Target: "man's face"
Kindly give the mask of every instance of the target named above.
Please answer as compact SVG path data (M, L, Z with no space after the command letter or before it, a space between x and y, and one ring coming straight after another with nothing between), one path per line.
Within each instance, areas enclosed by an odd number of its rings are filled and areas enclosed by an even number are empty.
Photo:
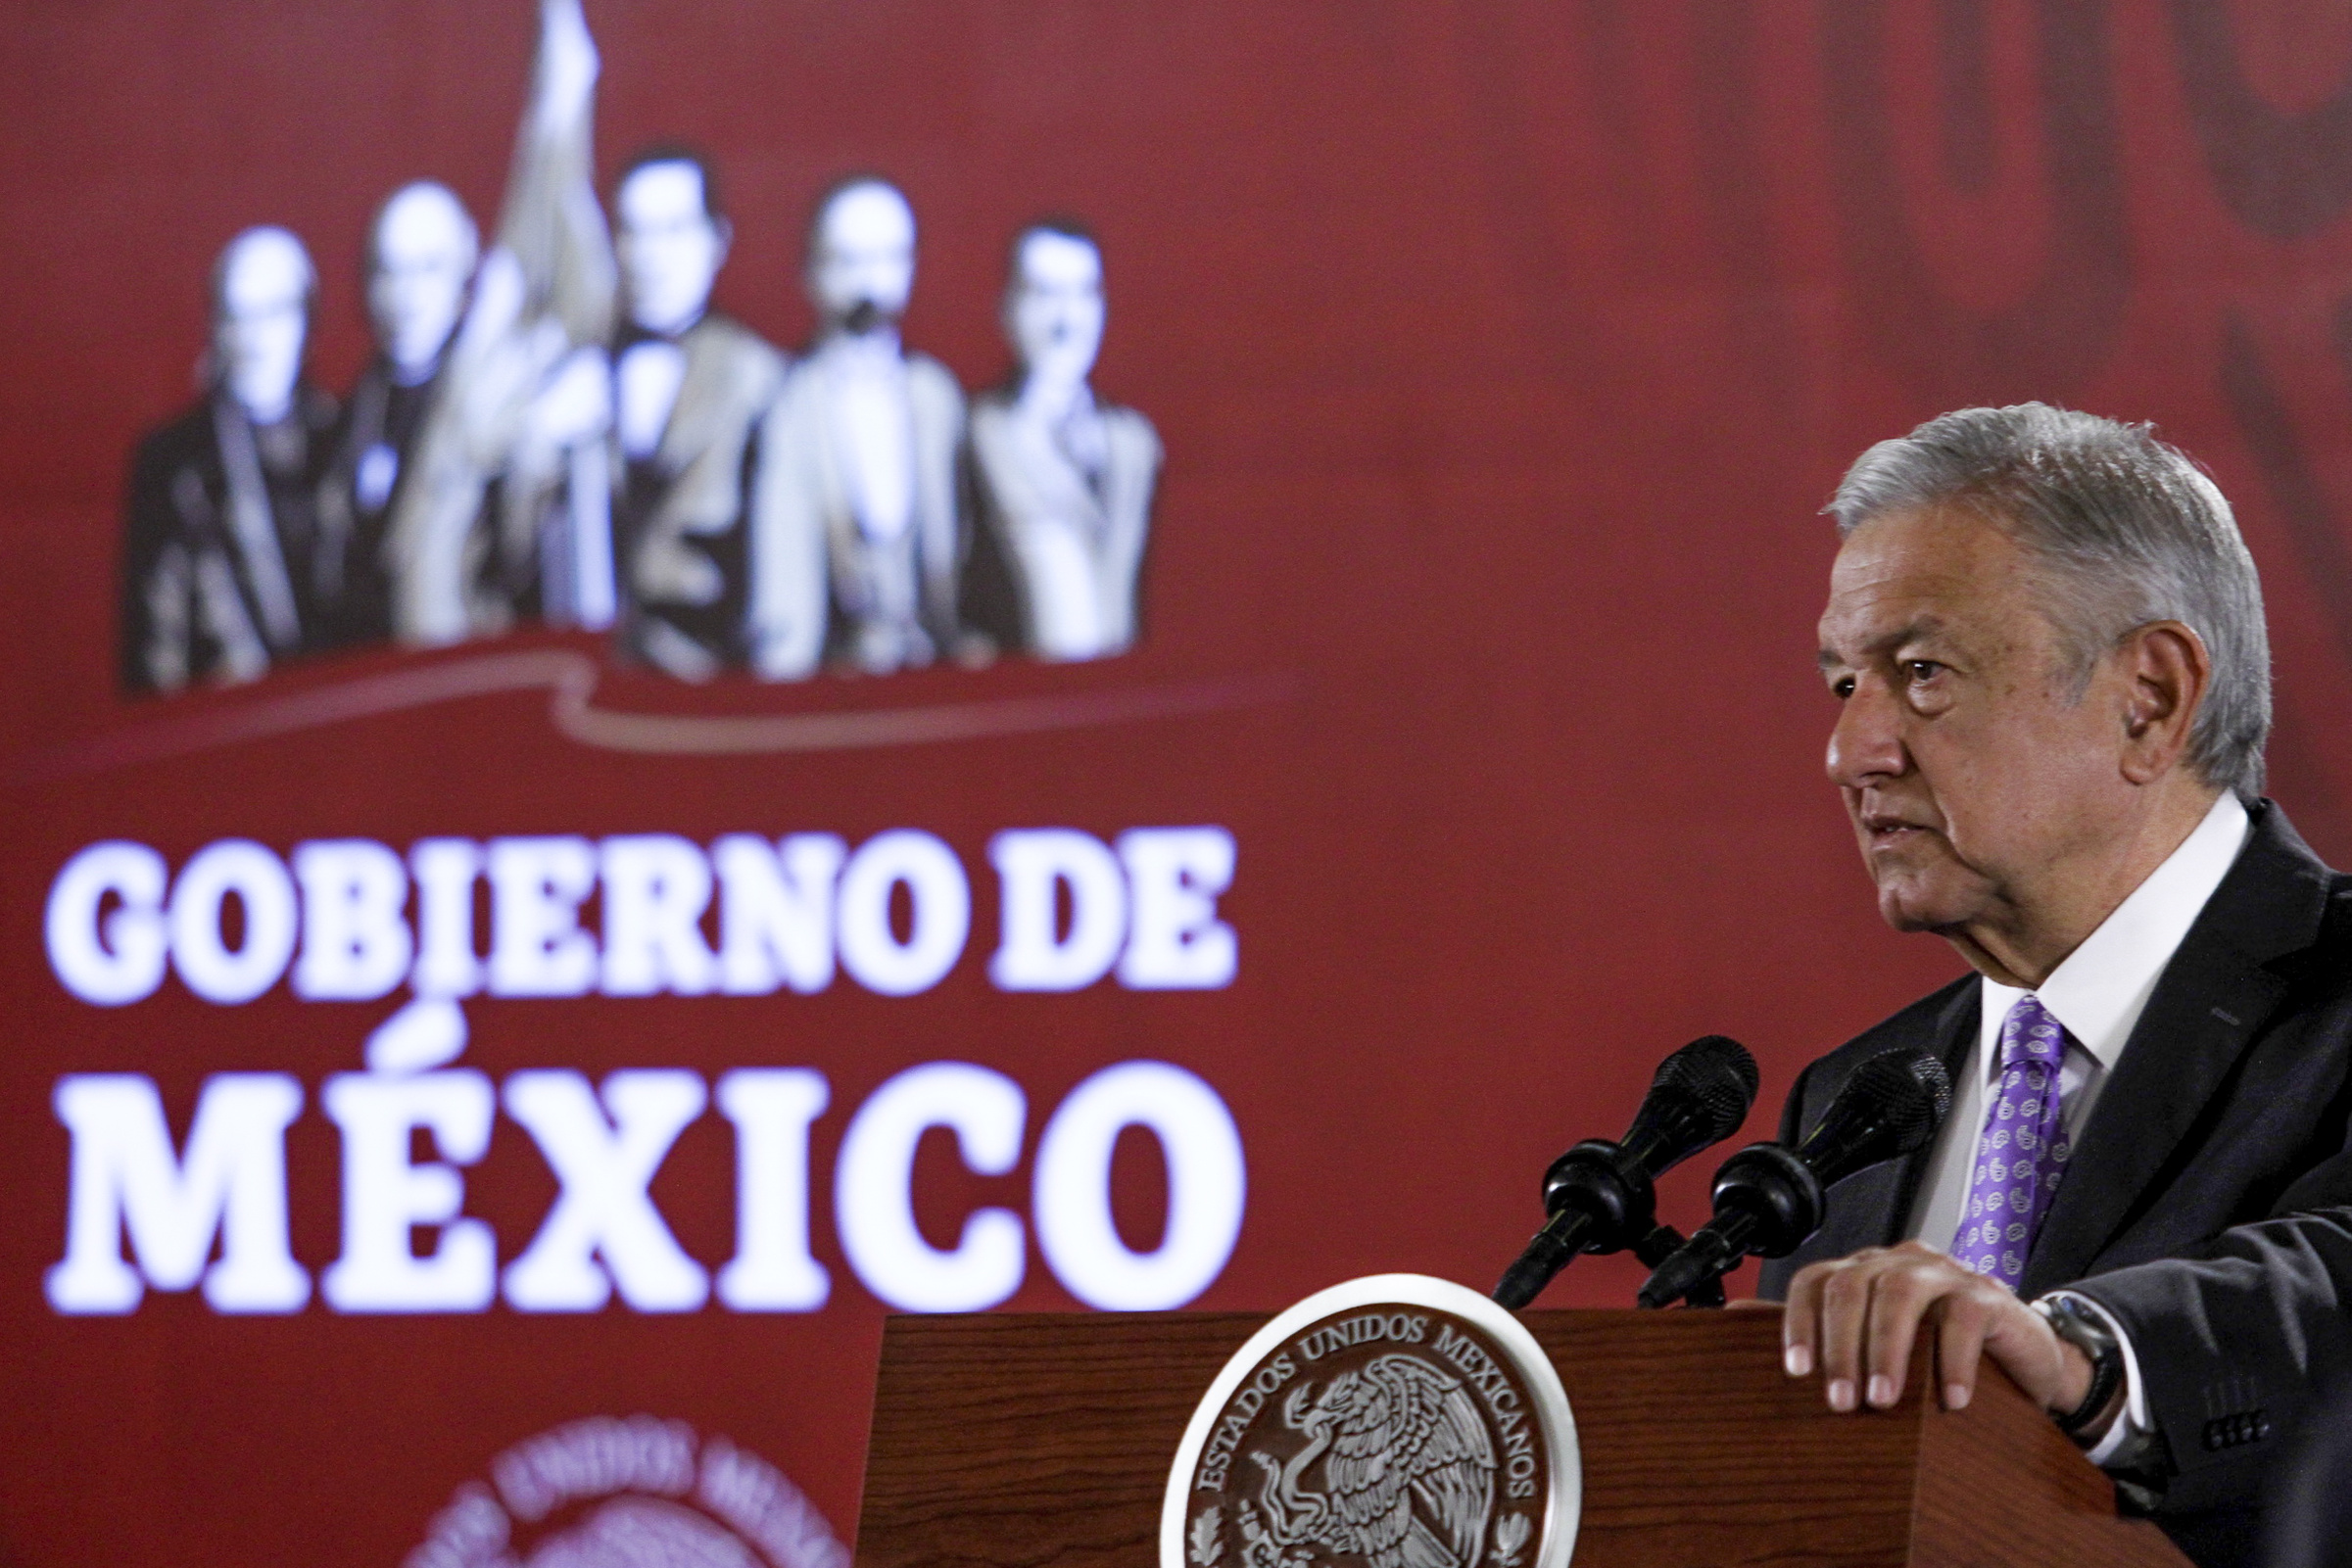
M1820 631L1822 671L1842 705L1828 750L1828 774L1841 788L1886 920L1897 929L1948 929L1979 922L1999 923L2078 851L2099 843L2121 818L2119 672L2103 659L2078 700L2062 645L2035 586L2042 569L2004 530L1958 509L1932 509L1879 516L1857 528L1839 552Z
M477 243L469 221L448 193L429 187L411 187L391 200L378 221L366 299L378 345L386 356L404 372L420 373L432 366L461 314Z
M1095 247L1086 241L1047 230L1031 234L1021 245L1005 311L1008 338L1025 374L1044 381L1064 384L1081 381L1089 373L1099 349L1105 316L1100 257Z
M232 397L258 419L272 423L288 409L302 363L312 274L307 259L292 237L279 231L263 231L234 241L221 268L215 319L215 348L224 385Z
M877 183L850 186L834 197L819 219L809 263L808 282L812 301L828 324L861 332L899 319L907 306L913 276L915 233L911 212L896 191Z
M728 246L728 232L708 214L700 170L689 162L648 164L632 173L619 190L615 205L619 220L615 248L632 320L645 331L667 335L686 329L702 315Z

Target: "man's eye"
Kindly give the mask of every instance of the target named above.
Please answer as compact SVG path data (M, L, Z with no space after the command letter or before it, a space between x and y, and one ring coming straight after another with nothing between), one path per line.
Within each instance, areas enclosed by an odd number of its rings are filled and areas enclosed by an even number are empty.
M1832 683L1831 689L1834 696L1841 700L1850 697L1855 689L1854 677L1847 676L1838 679Z
M1919 659L1905 661L1904 668L1910 680L1916 683L1924 683L1933 679L1944 667L1935 661Z

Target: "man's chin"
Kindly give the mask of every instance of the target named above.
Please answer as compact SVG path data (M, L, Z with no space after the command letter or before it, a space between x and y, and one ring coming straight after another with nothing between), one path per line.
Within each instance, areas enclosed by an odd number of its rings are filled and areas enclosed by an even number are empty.
M1938 885L1939 879L1895 875L1880 881L1878 889L1878 901L1883 920L1895 930L1905 932L1942 932L1964 924L1974 912L1976 900L1965 895L1965 890Z

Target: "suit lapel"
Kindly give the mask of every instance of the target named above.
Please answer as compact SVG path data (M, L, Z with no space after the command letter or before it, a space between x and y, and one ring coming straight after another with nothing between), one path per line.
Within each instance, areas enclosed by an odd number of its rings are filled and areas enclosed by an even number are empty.
M2284 996L2288 981L2266 966L2317 940L2330 875L2302 842L2275 804L2260 804L2246 847L2167 966L2070 1157L2067 1174L2038 1236L2019 1290L2028 1297L2083 1276L2100 1253L2152 1201L2166 1172L2194 1153L2187 1142L2248 1044Z
M681 336L680 345L684 353L684 370L679 391L657 446L656 459L664 473L674 476L684 471L710 444L725 401L729 346L724 331L708 314Z

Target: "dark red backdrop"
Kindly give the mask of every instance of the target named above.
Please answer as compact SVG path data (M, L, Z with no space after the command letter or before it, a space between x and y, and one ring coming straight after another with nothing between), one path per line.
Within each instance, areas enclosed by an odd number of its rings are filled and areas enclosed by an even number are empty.
M591 1412L677 1415L768 1456L850 1531L881 1308L840 1261L827 1176L848 1112L899 1068L951 1056L1003 1069L1030 1091L1031 1134L1070 1084L1110 1061L1160 1056L1202 1073L1231 1104L1249 1152L1250 1207L1233 1260L1200 1305L1271 1308L1351 1273L1411 1267L1485 1285L1532 1224L1541 1166L1571 1137L1616 1130L1662 1051L1711 1029L1754 1046L1773 1107L1800 1063L1954 972L1944 948L1879 927L1818 757L1830 716L1808 641L1833 543L1815 508L1859 448L1956 404L2036 396L2156 422L2216 471L2265 571L2279 659L2275 791L2324 853L2352 854L2352 21L2325 4L623 4L595 0L602 165L658 135L717 151L739 229L721 303L783 343L804 334L794 253L811 197L852 167L901 180L924 225L911 337L977 387L1001 371L992 306L1012 226L1044 210L1083 214L1102 234L1111 284L1102 387L1152 415L1167 445L1144 649L1110 663L694 691L614 676L598 704L649 712L802 713L1267 676L1292 694L1224 711L1002 738L789 756L648 759L562 739L538 692L500 694L128 763L77 746L414 662L360 655L251 690L128 709L110 687L117 496L129 444L187 397L210 258L242 225L283 221L312 243L326 280L312 364L339 388L364 353L356 276L363 221L395 183L428 173L495 212L532 39L526 3L1 6L0 652L9 789L0 887L0 1560L397 1562L456 1486L511 1442ZM820 1313L441 1317L223 1317L179 1295L113 1320L53 1315L40 1282L63 1249L68 1142L49 1108L61 1072L148 1072L183 1133L199 1080L221 1069L292 1071L312 1095L290 1140L296 1256L314 1273L336 1253L338 1143L314 1097L391 1004L203 1004L178 987L113 1013L72 1001L48 972L39 926L49 879L79 845L133 836L179 860L211 839L550 832L931 830L979 872L996 830L1198 823L1236 834L1240 979L1224 992L1005 996L987 985L992 882L960 969L929 994L468 1003L479 1068L812 1065L833 1083L815 1143L816 1245L836 1287ZM653 1190L689 1252L722 1261L733 1222L729 1131L713 1117L689 1129ZM504 1126L468 1198L516 1252L553 1190L528 1143ZM977 1202L1026 1209L1027 1175L974 1179L939 1145L918 1169L925 1224L942 1241ZM1125 1216L1146 1235L1159 1203L1148 1147L1122 1153ZM1624 1304L1634 1270L1579 1264L1558 1301ZM1020 1307L1074 1307L1033 1255ZM1693 1217L1706 1162L1668 1180L1670 1217Z

